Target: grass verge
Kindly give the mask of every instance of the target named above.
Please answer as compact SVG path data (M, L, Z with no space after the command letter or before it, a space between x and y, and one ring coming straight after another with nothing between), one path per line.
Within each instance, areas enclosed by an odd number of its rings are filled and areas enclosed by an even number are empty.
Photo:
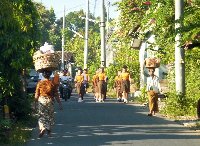
M24 119L18 120L20 121L14 122L10 121L11 123L11 127L6 129L1 130L0 137L0 145L10 146L15 145L15 146L22 145L27 142L28 139L30 139L33 127L35 127L37 122L36 118L32 117L33 116L29 116Z

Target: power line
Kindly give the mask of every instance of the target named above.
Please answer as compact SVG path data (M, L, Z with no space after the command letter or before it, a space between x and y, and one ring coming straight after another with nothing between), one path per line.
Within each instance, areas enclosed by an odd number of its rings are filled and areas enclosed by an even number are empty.
M74 6L74 7L69 8L65 10L66 12L77 8L80 7L84 6L85 4L86 3L82 3L82 4ZM56 10L55 13L59 14L64 12L62 11L57 11L56 13Z
M97 0L95 0L94 8L93 12L93 16L95 16L96 6Z

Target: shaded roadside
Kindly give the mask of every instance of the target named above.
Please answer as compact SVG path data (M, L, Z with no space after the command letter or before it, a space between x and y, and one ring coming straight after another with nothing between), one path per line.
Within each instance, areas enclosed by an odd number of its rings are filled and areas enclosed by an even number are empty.
M109 99L104 103L97 103L93 102L93 97L89 95L86 98L84 103L77 103L77 100L74 95L71 100L67 102L63 102L64 109L62 112L56 111L56 124L53 131L53 137L49 138L45 135L42 139L38 139L38 130L34 128L32 139L25 146L43 146L47 145L64 146L68 145L71 146L88 146L111 145L146 145L144 146L151 145L159 146L178 145L186 146L189 145L194 146L199 145L200 141L200 137L198 133L182 126L178 124L173 121L168 120L158 117L150 117L146 116L147 113L145 108L131 104L126 104L116 103L114 99Z

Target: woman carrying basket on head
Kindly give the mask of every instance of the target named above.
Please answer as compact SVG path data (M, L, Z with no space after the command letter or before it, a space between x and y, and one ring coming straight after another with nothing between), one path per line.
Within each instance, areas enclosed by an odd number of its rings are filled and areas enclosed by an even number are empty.
M58 92L58 90L57 86L53 84L53 83L50 79L52 72L46 70L43 72L44 80L39 81L36 88L35 97L35 101L38 102L38 111L39 117L38 121L40 133L39 134L39 138L41 138L47 130L47 133L50 137L51 135L52 126L54 125L54 96L59 105L59 106L62 111L62 104L61 104Z
M147 91L149 102L149 112L148 116L152 116L154 114L155 116L155 113L159 111L158 106L158 93L162 91L160 86L159 79L154 73L155 72L155 68L148 68L149 73L150 77L147 78Z

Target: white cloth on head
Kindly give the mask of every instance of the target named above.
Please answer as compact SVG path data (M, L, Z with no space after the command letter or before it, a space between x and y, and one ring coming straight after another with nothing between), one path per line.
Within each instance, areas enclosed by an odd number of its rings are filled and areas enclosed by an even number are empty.
M49 45L46 41L43 47L42 45L40 48L40 51L43 53L54 53L54 49L53 45Z

